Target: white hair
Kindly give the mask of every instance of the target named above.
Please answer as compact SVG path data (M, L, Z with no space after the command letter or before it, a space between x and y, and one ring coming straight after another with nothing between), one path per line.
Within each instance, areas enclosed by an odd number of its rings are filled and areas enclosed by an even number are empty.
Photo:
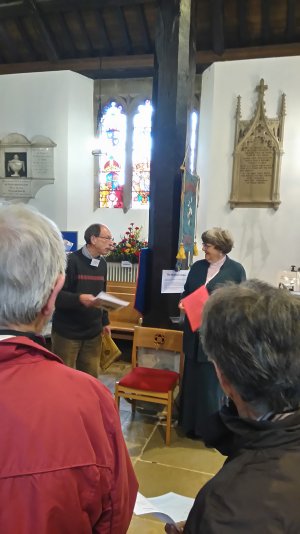
M21 204L0 207L0 326L31 324L45 305L54 287L59 274L64 274L66 265L66 256L61 234L55 223L34 209Z

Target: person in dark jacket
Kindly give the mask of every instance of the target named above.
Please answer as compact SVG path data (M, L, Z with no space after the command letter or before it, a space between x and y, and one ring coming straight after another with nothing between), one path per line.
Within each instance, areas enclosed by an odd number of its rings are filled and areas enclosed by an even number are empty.
M202 330L202 337L204 350L214 365L223 390L230 400L229 407L224 406L220 412L211 417L207 430L206 442L228 457L223 467L199 492L185 525L176 527L166 526L167 533L183 532L187 534L250 534L299 533L300 529L300 358L300 298L282 289L277 289L259 281L252 280L235 287L226 287L216 290L205 306Z
M66 262L64 247L60 232L53 222L42 215L21 204L0 208L0 392L0 425L1 429L0 452L0 531L4 534L126 534L131 519L138 486L123 437L119 418L113 398L109 390L93 377L65 366L60 358L46 349L40 334L52 314L56 297L63 285Z
M99 372L102 340L102 333L110 333L108 313L99 307L94 298L100 291L106 291L107 265L103 256L109 253L113 247L113 240L109 228L102 224L93 224L86 229L84 236L86 244L79 250L68 255L65 285L57 298L52 324L52 346L53 352L60 356L67 365L92 375L97 378Z
M205 430L207 417L216 411L221 407L222 392L213 365L209 362L199 339L199 332L192 332L188 319L185 316L184 327L184 341L183 341L185 357L184 371L181 392L179 416L179 424L189 438L201 438ZM209 295L213 292L215 288L229 281L239 283L246 279L245 270L241 264L231 259L227 255L233 247L233 241L229 232L221 228L215 227L202 233L202 249L205 254L205 259L195 262L191 268L185 286L182 298L192 293L202 285L206 285Z

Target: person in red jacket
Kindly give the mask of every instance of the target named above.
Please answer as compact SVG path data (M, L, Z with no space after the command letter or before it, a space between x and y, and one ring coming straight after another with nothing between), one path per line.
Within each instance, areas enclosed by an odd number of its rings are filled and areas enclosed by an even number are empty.
M51 534L126 533L132 516L138 486L122 434L119 418L111 394L107 388L90 375L67 367L60 359L45 348L39 335L53 311L56 297L64 283L65 261L64 245L58 228L45 216L22 205L12 205L0 208L0 423L1 430L0 451L0 531L6 534Z

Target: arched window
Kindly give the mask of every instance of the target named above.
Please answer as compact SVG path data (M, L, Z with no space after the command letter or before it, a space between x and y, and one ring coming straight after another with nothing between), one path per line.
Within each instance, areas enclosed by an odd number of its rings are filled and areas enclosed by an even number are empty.
M135 208L149 207L150 174L151 144L151 119L153 109L151 105L150 100L146 100L144 104L138 106L138 110L133 119L133 131L132 154L132 207Z
M126 116L121 105L112 100L103 110L99 125L99 138L101 154L99 159L100 207L123 208L123 192L125 180L125 171L127 123Z
M99 163L99 187L100 193L99 208L123 208L125 212L130 207L136 209L149 209L151 147L152 145L151 126L153 108L149 99L141 100L141 97L135 99L125 98L109 101L101 111L98 124L100 150ZM190 116L190 123L188 129L189 134L188 167L191 173L195 173L196 167L198 120L199 112L193 111Z
M124 106L111 99L101 112L98 126L100 150L99 165L99 173L100 195L99 207L107 207L128 209L128 207L137 208L149 208L150 170L151 144L151 123L152 109L151 102L147 98L142 104L140 99L129 103L124 100ZM128 198L126 202L131 205L124 206L124 198Z

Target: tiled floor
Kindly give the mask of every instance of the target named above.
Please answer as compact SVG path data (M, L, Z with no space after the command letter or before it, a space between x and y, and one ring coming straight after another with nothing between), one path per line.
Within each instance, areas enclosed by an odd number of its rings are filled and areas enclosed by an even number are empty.
M123 432L139 483L139 491L147 497L156 496L171 491L190 497L195 497L198 491L220 468L224 462L224 458L219 453L212 449L206 449L201 441L194 441L184 437L176 426L172 428L171 447L165 447L165 431L164 424L160 422L155 414L137 412L133 420L131 413L131 405L121 398L120 413ZM133 517L128 534L158 534L164 532L164 524L152 516ZM99 377L113 392L115 381L126 373L131 364L121 361L112 365L107 372Z

